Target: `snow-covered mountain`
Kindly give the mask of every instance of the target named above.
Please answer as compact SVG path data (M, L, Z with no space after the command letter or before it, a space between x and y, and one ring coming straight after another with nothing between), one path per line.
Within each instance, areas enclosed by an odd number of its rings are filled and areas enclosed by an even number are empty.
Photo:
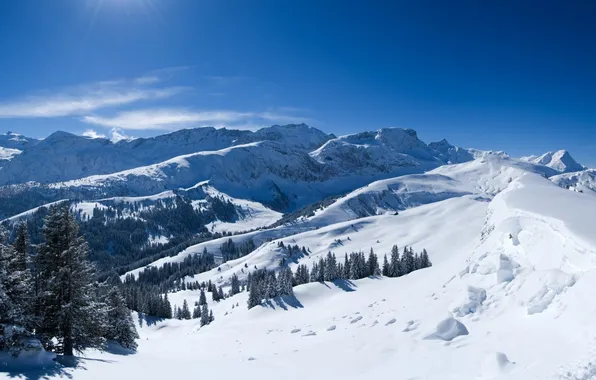
M596 242L590 228L596 223L596 198L562 189L540 175L527 172L512 180L489 202L465 195L412 208L395 215L381 215L331 224L325 227L284 237L281 241L308 247L311 253L298 262L310 266L332 250L342 262L344 253L373 248L379 257L389 253L393 244L410 245L417 249L428 248L434 266L399 278L373 278L343 282L312 283L294 287L294 298L279 298L247 311L243 306L248 298L246 291L219 303L208 301L217 319L214 324L199 329L195 321L164 321L140 329L142 337L138 357L120 359L115 366L96 361L79 374L84 377L91 373L113 376L117 373L138 371L139 362L143 363L142 373L167 374L152 358L177 360L176 372L184 373L196 347L214 347L192 363L208 363L204 374L229 378L257 372L259 378L276 378L278 374L269 370L272 365L293 368L284 377L297 380L312 373L311 368L319 368L317 376L332 378L362 379L398 374L398 378L425 379L592 379L596 366L593 359L596 309L590 306L596 279ZM243 277L253 268L277 268L281 259L287 256L274 239L249 255L188 279L226 284L233 273ZM170 300L179 307L185 299L190 305L199 298L199 291L187 290L170 294ZM110 353L98 355L107 361L117 358Z
M577 191L591 193L596 193L596 169L587 169L585 170L557 175L551 178L552 181L562 187Z
M75 196L82 199L118 196L145 196L164 191L190 187L199 182L208 181L218 189L235 198L255 200L281 211L293 210L318 201L326 197L351 191L372 181L404 174L421 173L444 164L441 153L431 148L417 138L415 131L396 128L355 134L337 138L305 125L289 125L266 128L255 132L223 130L204 128L182 131L150 139L139 139L114 143L104 139L91 139L62 132L55 133L7 164L0 173L0 183L22 183L33 179L35 183L0 188L0 196L14 196L15 192L25 199L44 198L36 204L29 204L28 209L56 200ZM160 159L166 157L170 159L146 165L142 163ZM173 153L192 151L192 153L172 157ZM73 177L73 180L55 182L54 179ZM470 156L461 156L460 161L470 160ZM105 172L110 174L87 175L94 172ZM0 206L0 214L9 215ZM133 167L125 170L118 170L122 167ZM252 140L259 141L240 144Z
M0 185L24 183L30 181L49 183L75 179L92 175L113 173L142 166L158 163L177 156L205 151L212 151L257 141L275 141L287 147L308 150L316 148L333 136L300 123L300 125L277 126L261 129L256 132L213 128L209 127L183 130L151 138L119 141L115 143L107 139L79 136L64 132L55 132L37 144L27 149L15 159L5 165L0 174Z
M6 148L13 149L23 150L29 147L36 145L40 141L33 138L26 137L22 135L12 132L8 132L4 134L0 134L0 147Z
M0 187L0 210L9 226L22 219L38 227L47 207L27 209L52 202L69 203L91 245L102 252L91 252L91 258L109 264L124 278L182 263L206 251L215 257L217 267L175 279L183 284L206 281L229 291L233 275L243 282L255 270L312 267L331 251L340 263L352 252L372 252L382 262L395 245L428 250L433 266L396 278L377 276L355 280L308 283L294 287L294 296L275 297L247 311L247 291L217 302L206 296L216 321L200 328L196 320L158 320L142 315L135 316L141 337L137 355L87 351L84 368L61 368L57 375L77 378L185 376L200 367L202 376L221 378L247 377L302 379L316 371L316 378L362 379L392 376L407 379L547 379L588 380L595 376L596 307L591 307L596 280L596 241L592 229L596 223L595 170L570 171L578 167L566 152L516 160L504 153L457 148L444 140L426 145L411 129L387 129L336 137L302 125L272 127L255 132L203 129L181 131L151 139L113 142L58 133L21 151L0 172L3 183L16 183ZM201 291L175 288L167 295L175 306L194 305ZM224 251L231 244L253 248L225 261ZM286 246L305 247L300 255L291 255ZM133 258L123 249L136 239ZM48 174L41 172L46 154L48 163ZM101 156L110 152L116 164ZM20 182L41 176L37 183Z
M555 152L548 152L540 156L530 156L522 157L521 160L550 167L560 173L564 173L580 171L585 169L585 167L576 162L569 153L568 151L564 150L560 150Z

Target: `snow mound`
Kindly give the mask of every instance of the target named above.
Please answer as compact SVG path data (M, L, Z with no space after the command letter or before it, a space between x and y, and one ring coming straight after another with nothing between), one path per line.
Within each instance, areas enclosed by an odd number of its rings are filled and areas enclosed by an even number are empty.
M482 364L482 371L479 379L486 380L498 378L502 376L511 370L515 363L511 362L505 354L501 352L498 352L487 355Z
M459 336L468 335L469 333L465 325L459 321L452 317L448 317L437 324L435 331L429 335L425 337L425 339L434 340L439 340L450 341L454 339Z
M476 313L481 307L483 303L486 299L486 290L472 286L468 286L467 293L467 299L462 305L455 308L453 312L458 316L462 317L469 314Z

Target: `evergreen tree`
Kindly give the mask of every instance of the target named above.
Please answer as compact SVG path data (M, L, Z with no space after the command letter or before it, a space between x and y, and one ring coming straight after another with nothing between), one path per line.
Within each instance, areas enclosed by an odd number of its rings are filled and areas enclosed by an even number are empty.
M181 309L180 314L180 318L183 319L187 319L185 320L191 319L191 315L186 299L184 299L182 308Z
M336 257L330 252L328 252L325 262L324 269L324 280L327 281L333 281L337 279L337 270Z
M250 309L261 304L262 297L261 294L259 285L256 281L252 280L249 289L249 295L247 303L248 305L248 309Z
M161 317L166 318L172 318L172 308L170 303L168 297L167 293L165 293L163 300L162 306Z
M384 259L382 269L382 275L388 277L390 272L389 265L387 257L387 255L384 255Z
M200 306L208 304L207 303L204 289L201 289L199 300L199 304Z
M240 284L237 276L235 275L237 274L233 274L231 280L231 294L232 296L236 294L240 293Z
M41 312L39 334L47 348L53 348L55 352L71 356L77 351L92 347L101 348L106 343L102 333L105 320L105 304L98 302L94 283L95 269L86 259L88 248L86 242L78 233L78 225L66 207L51 206L43 231L45 241L39 246L36 261L40 279L40 291L38 299ZM53 338L58 342L53 345Z
M389 269L389 276L392 277L397 277L402 275L401 263L400 262L399 250L396 244L392 248L391 253Z
M421 254L420 257L420 267L423 268L431 267L432 265L427 252L426 249L423 249Z
M105 302L107 306L107 318L106 323L105 338L109 340L113 340L119 343L122 347L127 348L132 350L136 350L137 346L136 340L139 336L133 321L130 310L126 307L126 303L123 296L116 287L110 287L110 288L105 298Z
M404 247L403 253L401 259L401 264L402 272L404 275L410 273L415 270L415 265L414 254L412 249L407 247Z
M225 296L222 288L221 285L218 289L218 296L219 300L221 300L225 299Z
M367 262L368 268L368 275L371 276L377 275L380 273L379 270L379 266L377 257L374 252L372 246L371 248Z
M201 311L200 324L201 327L209 324L210 323L209 312L207 305L205 304L206 305L202 305Z
M193 310L192 318L195 319L200 318L201 313L200 306L197 305Z

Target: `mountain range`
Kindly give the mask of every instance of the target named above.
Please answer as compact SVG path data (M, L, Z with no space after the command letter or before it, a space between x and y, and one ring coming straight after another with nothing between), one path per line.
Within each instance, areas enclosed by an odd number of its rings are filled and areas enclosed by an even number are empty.
M593 358L596 310L590 306L596 279L596 243L592 229L596 212L596 171L577 163L566 150L515 159L504 152L457 147L444 140L425 144L413 129L389 128L337 137L303 124L266 127L255 132L212 128L187 129L147 139L113 141L57 132L40 141L11 133L0 136L0 217L13 235L17 222L27 222L31 244L41 242L43 221L51 204L67 205L78 220L94 261L103 277L129 284L139 281L143 293L152 291L140 277L166 292L176 310L200 301L202 292L191 285L202 282L223 288L229 296L221 301L212 294L206 297L216 321L201 328L195 320L157 319L140 312L134 315L141 338L138 354L123 356L115 351L93 354L100 358L86 364L87 371L73 370L77 377L117 377L125 372L145 377L188 373L196 354L213 365L202 368L202 375L229 379L256 372L263 378L279 378L278 364L284 362L296 369L282 376L295 379L309 376L312 363L320 370L316 377L371 378L394 373L396 378L553 379L587 380L596 372ZM295 284L292 295L269 297L248 311L249 292L229 293L234 280L244 284L263 270L279 272L304 266L312 271L331 257L341 263L364 252L381 263L397 251L411 246L417 252L428 251L433 265L396 278L379 275ZM183 267L205 253L213 255L215 265L199 272ZM163 361L180 363L180 367L162 366ZM177 265L185 271L169 273Z

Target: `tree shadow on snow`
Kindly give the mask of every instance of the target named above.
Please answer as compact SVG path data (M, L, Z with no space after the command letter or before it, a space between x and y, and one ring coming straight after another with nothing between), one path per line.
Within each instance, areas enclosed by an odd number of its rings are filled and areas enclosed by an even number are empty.
M105 348L105 352L109 353L114 355L125 356L136 354L136 351L134 350L123 347L118 343L114 341L108 341L106 346Z
M157 325L156 324L164 320L163 318L156 317L150 316L140 313L138 315L138 322L140 327L142 327L144 322L147 326Z
M357 287L352 281L344 279L340 279L333 281L333 284L339 288L347 292L351 292L356 290Z
M73 375L69 372L61 365L57 363L46 367L36 368L21 368L17 367L13 368L10 367L6 368L0 366L0 375L5 375L10 378L14 378L31 380L36 379L43 379L56 377L72 379Z
M289 306L296 309L304 307L300 302L295 296L282 296L280 297L275 297L274 299L270 299L264 302L263 305L274 310L278 307L282 309L287 311Z

